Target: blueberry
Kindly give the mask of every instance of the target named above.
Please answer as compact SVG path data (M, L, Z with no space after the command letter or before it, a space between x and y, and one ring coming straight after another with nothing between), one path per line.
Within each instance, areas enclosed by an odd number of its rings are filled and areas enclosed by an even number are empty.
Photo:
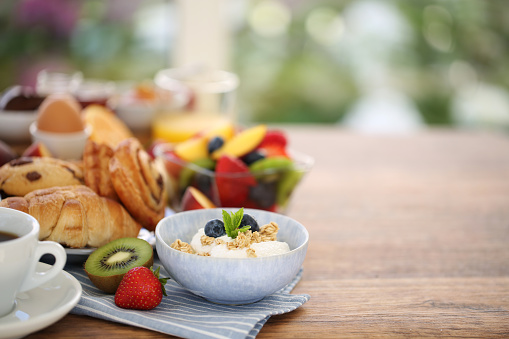
M241 221L240 226L237 228L243 228L241 227L246 226L248 225L252 227L250 229L252 232L259 231L259 226L257 222L252 216L248 214L244 214Z
M210 155L212 153L216 150L223 146L224 142L224 139L218 136L213 138L208 142L207 148Z
M259 182L256 186L250 187L249 194L249 198L258 205L261 209L268 209L276 203L277 187L277 182Z
M205 231L205 235L216 238L221 236L226 235L225 227L223 222L219 219L212 219L206 223L204 230Z
M258 150L255 150L243 156L242 160L248 166L257 161L265 158L265 154Z

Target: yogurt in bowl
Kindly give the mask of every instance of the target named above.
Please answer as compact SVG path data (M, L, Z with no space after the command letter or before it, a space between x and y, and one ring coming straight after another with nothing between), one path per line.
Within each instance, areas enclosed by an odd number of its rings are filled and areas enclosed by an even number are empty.
M285 242L275 241L253 242L249 247L237 248L229 248L228 244L234 243L235 240L226 235L218 238L220 242L211 242L210 244L202 243L202 239L205 235L203 227L196 233L191 242L191 245L196 252L205 254L213 257L232 258L262 257L286 253L290 251L288 244ZM248 252L248 250L252 250L254 252Z
M259 222L261 234L264 226L273 222L278 225L277 242L286 243L289 250L282 253L276 253L266 256L257 251L256 247L264 242L270 242L274 240L249 243L249 247L255 246L256 257L236 257L232 256L226 257L212 255L212 250L227 251L217 246L212 246L210 255L204 255L203 247L199 247L197 252L191 245L196 234L200 234L200 244L201 238L200 230L210 219L221 218L222 209L216 208L182 212L166 217L160 221L156 228L156 249L161 262L171 278L187 290L212 302L223 304L244 304L256 302L273 293L285 287L296 276L303 264L308 245L309 235L305 227L297 221L285 215L261 210L245 209L244 213L251 215ZM178 240L189 247L189 251L185 251L172 245ZM224 209L235 212L239 209ZM286 245L278 244L277 247Z
M290 248L286 242L277 241L277 234L280 226L275 222L271 222L265 225L260 228L256 220L251 216L246 214L253 225L248 226L248 229L235 235L230 234L207 234L207 226L224 228L224 222L218 219L213 219L208 222L205 228L200 228L193 237L190 244L183 242L178 238L170 247L187 253L222 258L251 258L271 256L290 252ZM241 209L237 213L243 214ZM213 233L215 231L209 231L209 233Z

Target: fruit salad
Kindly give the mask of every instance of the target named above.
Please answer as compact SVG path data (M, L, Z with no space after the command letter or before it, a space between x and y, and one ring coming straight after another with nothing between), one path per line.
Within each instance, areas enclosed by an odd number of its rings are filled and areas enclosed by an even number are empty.
M224 123L203 131L191 138L176 144L164 143L156 144L153 148L154 155L163 158L170 179L170 196L172 196L171 207L177 211L218 207L242 207L284 212L293 191L304 175L312 167L312 158L289 151L287 135L282 130L268 128L265 124L242 129L234 127L231 123Z

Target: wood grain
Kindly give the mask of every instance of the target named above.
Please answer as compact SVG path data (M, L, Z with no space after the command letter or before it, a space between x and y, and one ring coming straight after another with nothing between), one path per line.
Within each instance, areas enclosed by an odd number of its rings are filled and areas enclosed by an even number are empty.
M295 311L288 314L272 317L262 329L258 338L416 337L463 337L480 338L509 337L509 137L500 134L443 130L427 130L414 135L396 136L357 135L334 127L312 126L283 126L290 134L291 146L314 157L316 164L297 191L288 214L306 225L310 234L310 244L304 266L304 277L292 293L310 293L311 300ZM103 336L113 338L137 337L152 338L166 337L159 333L81 316L69 315L57 323L28 338L65 337L71 338Z

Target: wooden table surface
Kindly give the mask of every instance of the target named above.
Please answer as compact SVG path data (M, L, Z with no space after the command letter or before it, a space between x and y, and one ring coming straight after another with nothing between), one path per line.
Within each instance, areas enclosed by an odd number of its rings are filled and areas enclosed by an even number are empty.
M411 337L509 337L509 136L494 133L441 130L431 130L405 136L373 136L359 135L332 127L298 126L287 128L294 148L313 156L317 163L297 191L288 215L302 222L309 229L310 241L302 279L292 293L310 293L311 300L291 313L271 317L259 334L259 338ZM27 338L65 337L142 338L167 337L157 332L127 326L83 316L67 315L63 320Z

